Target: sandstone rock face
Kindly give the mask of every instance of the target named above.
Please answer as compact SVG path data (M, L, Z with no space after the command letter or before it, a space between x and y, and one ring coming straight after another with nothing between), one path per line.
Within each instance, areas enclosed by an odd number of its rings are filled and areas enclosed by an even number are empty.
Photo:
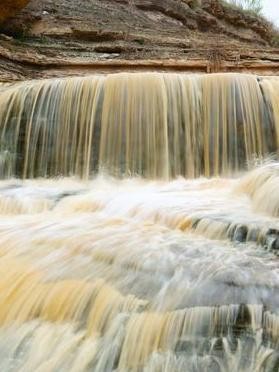
M278 74L279 50L271 46L272 29L269 23L248 13L241 12L219 0L85 0L81 2L74 0L31 0L29 4L12 19L0 26L0 80L5 81L55 76L82 75L97 71L101 72L129 70L147 70L208 72L225 71L242 71L260 74Z
M26 6L30 0L1 0L0 9L0 23L1 23L11 17L15 16L17 12Z

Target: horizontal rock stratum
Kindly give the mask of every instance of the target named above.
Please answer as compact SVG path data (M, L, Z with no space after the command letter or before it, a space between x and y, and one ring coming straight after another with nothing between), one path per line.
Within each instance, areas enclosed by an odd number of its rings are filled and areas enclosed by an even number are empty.
M83 0L81 4L75 0L31 0L26 7L0 26L0 81L10 81L59 76L84 75L96 72L147 70L203 72L233 71L255 73L261 75L279 75L279 49L274 46L275 32L271 24L262 18L247 12L242 12L220 0ZM6 5L12 1L5 1Z

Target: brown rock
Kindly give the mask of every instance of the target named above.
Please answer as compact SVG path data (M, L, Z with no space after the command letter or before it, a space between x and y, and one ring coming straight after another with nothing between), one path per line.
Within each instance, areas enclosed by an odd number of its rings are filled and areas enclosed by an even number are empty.
M4 34L0 39L0 80L10 80L56 76L82 75L99 71L148 70L205 72L230 71L240 71L261 74L279 74L279 49L271 46L274 33L270 24L265 20L250 13L240 11L227 5L221 0L85 0L81 2L74 0L30 0L29 4L14 17L0 27L0 33ZM5 0L5 4L13 2Z
M10 18L16 15L17 12L25 7L30 1L31 0L1 0L0 9L0 24L9 18Z

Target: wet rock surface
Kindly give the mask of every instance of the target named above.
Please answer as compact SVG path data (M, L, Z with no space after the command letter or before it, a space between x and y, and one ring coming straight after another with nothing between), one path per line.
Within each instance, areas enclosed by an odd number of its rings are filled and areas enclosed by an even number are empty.
M235 223L226 219L222 220L218 221L219 237L221 239L228 239L234 242L240 243L251 242L256 242L258 245L267 250L270 251L279 256L279 230L275 228L266 228L266 226L255 225L250 223L250 224ZM212 218L193 217L190 226L193 231L195 231L201 235L203 235L207 233L206 229L212 225L216 224L216 220Z

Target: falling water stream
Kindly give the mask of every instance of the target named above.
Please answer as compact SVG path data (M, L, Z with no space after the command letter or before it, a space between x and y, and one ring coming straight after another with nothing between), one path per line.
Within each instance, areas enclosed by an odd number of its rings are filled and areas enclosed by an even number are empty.
M0 372L114 371L125 372L278 372L279 363L279 78L232 74L197 75L146 73L127 73L103 76L37 81L0 85Z

